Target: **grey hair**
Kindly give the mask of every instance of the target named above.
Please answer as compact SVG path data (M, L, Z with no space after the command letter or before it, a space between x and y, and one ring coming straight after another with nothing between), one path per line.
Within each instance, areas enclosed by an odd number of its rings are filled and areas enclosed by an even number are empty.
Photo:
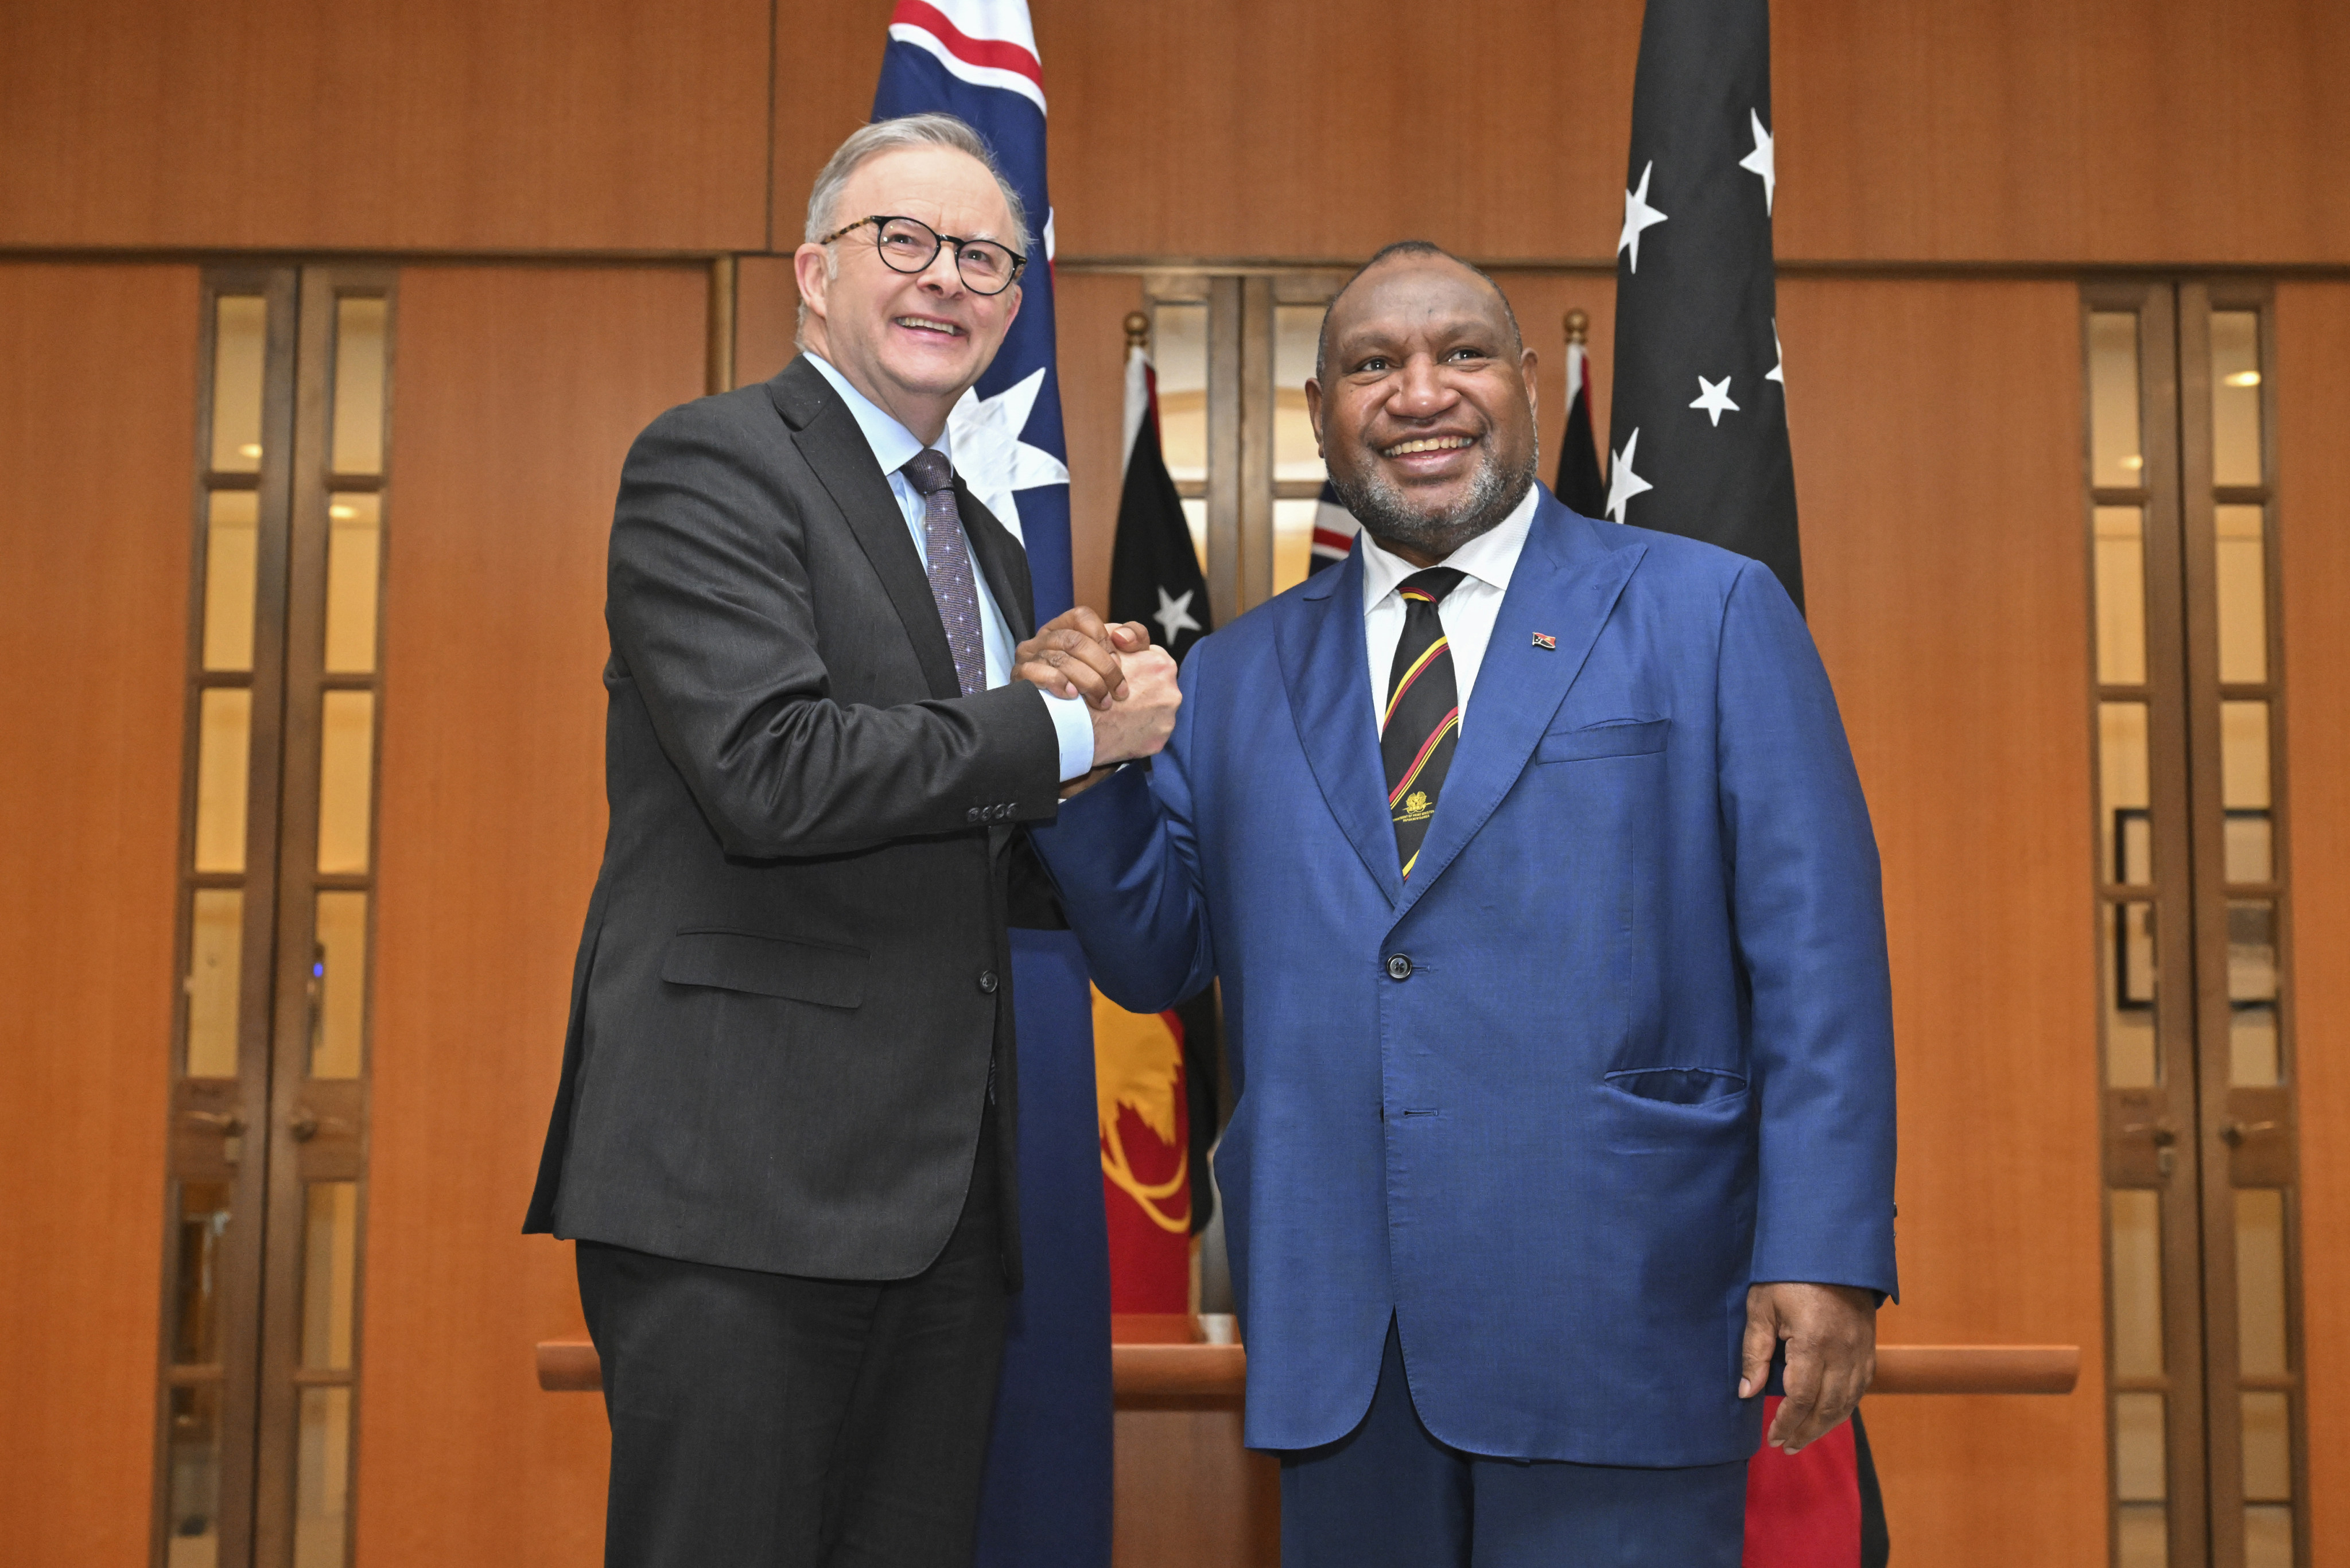
M838 205L842 192L856 171L870 160L889 151L922 147L942 147L963 152L980 162L995 181L1010 216L1013 234L1004 240L1024 256L1030 253L1034 243L1024 202L982 134L960 118L943 113L925 113L877 121L859 128L841 144L817 175L808 199L804 241L819 244L840 225ZM827 278L834 275L837 260L828 246L826 260ZM798 308L799 337L804 335L806 309L804 300Z

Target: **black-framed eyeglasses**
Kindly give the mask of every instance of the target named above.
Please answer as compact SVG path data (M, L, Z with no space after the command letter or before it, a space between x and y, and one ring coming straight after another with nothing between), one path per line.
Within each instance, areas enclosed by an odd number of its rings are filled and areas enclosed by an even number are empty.
M1028 258L996 242L941 234L919 220L905 216L870 215L840 227L816 243L829 244L867 224L875 226L877 249L885 265L901 274L919 275L931 268L941 246L951 244L958 273L966 287L982 296L999 295L1017 280Z

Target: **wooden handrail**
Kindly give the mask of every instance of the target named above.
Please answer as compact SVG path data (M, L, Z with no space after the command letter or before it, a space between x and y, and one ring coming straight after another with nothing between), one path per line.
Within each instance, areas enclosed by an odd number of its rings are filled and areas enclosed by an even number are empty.
M1229 1318L1194 1319L1182 1314L1151 1314L1113 1319L1112 1371L1118 1396L1150 1398L1238 1399L1245 1386L1245 1349L1232 1336ZM2048 1395L2070 1393L2077 1384L2081 1353L2076 1345L1879 1345L1872 1396L1944 1394ZM594 1345L584 1338L540 1342L536 1349L539 1386L548 1391L592 1391L601 1388L600 1366Z

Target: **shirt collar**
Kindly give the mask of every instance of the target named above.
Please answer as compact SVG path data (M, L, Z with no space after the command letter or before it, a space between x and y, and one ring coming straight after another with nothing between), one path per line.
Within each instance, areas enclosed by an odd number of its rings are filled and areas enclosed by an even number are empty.
M821 356L810 351L805 356L841 397L858 426L884 475L894 473L925 448L910 430L858 389L840 371ZM944 430L931 446L951 461L951 430Z
M1530 486L1524 497L1499 524L1468 542L1439 564L1461 570L1504 595L1529 534L1543 490L1538 483ZM1380 545L1366 531L1361 546L1365 554L1365 607L1367 613L1397 589L1405 578L1421 569Z

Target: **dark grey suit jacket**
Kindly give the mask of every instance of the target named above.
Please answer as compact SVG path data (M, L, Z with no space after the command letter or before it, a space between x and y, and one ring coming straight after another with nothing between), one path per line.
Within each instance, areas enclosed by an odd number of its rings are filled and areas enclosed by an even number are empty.
M993 1074L1002 1150L1007 1268L1016 1283L1014 1064L1007 908L1014 863L1035 866L1018 825L1057 811L1057 737L1040 692L1023 682L962 698L947 639L905 519L851 412L818 372L799 358L769 382L671 409L638 439L622 472L608 568L608 845L579 948L560 1086L525 1228L697 1262L806 1276L880 1281L917 1274L940 1251L962 1209ZM1032 587L1021 545L957 483L972 553L1015 639L1033 632Z

